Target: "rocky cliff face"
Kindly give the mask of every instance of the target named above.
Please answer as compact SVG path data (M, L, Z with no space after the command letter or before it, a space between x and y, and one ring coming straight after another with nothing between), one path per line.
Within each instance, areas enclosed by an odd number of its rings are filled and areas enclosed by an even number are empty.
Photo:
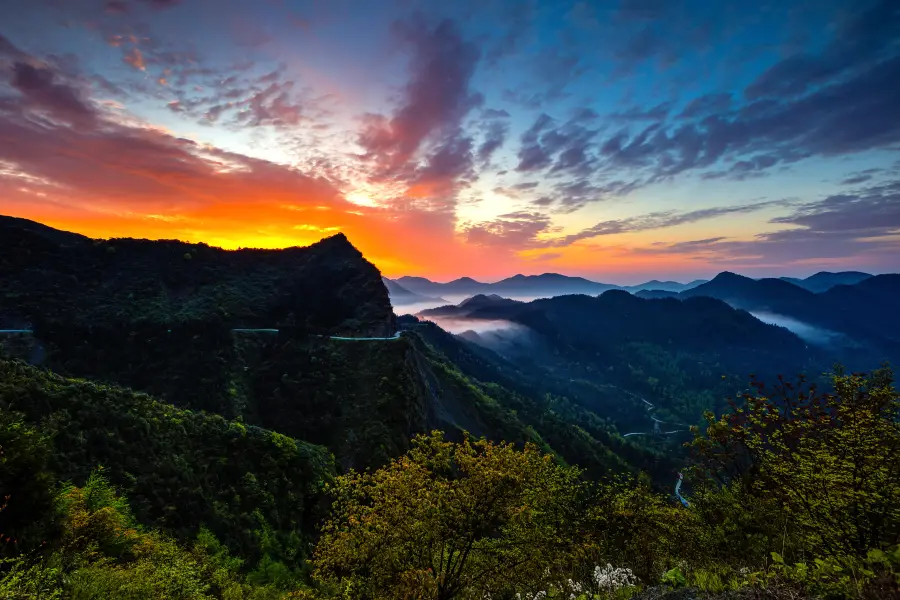
M386 337L395 331L394 315L379 271L341 233L304 248L226 251L211 246L166 240L155 241L128 239L93 240L20 219L0 218L0 326L21 326L22 322L61 324L83 327L177 326L194 322L236 327L295 327L317 333Z

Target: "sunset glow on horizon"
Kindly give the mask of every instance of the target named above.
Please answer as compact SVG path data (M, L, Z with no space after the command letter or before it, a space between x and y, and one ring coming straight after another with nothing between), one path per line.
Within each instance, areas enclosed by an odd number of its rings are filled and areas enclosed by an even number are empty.
M228 249L303 246L342 231L386 276L418 275L441 281L464 276L490 281L513 275L556 272L616 283L633 283L652 278L689 280L727 270L753 275L807 275L822 270L895 271L900 258L900 15L892 0L798 2L495 0L451 3L286 0L13 0L0 6L0 212L95 237L131 237L202 242Z

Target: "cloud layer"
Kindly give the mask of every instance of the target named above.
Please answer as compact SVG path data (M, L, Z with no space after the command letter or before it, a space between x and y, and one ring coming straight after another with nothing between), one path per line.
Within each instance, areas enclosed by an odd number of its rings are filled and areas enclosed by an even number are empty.
M251 4L230 0L210 5L199 0L41 0L16 9L0 7L0 98L0 192L7 212L94 234L197 238L227 246L307 243L342 230L388 273L495 276L556 270L601 277L604 272L669 270L703 276L724 265L756 270L783 268L801 272L821 266L890 269L898 256L900 159L900 6L891 0L796 2L598 0L461 2L450 5L413 1L387 5L280 2Z

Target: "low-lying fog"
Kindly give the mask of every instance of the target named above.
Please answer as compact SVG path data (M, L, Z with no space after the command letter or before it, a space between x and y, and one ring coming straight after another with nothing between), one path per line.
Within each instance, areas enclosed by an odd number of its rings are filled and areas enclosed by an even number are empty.
M751 311L751 314L761 321L769 324L783 327L794 333L803 340L818 345L825 345L844 337L843 334L815 326L787 316L763 311Z
M457 305L474 295L466 294L464 295L448 295L442 297L444 301L433 301L419 302L404 304L393 304L395 314L399 315L410 314L414 315L424 310L449 305ZM525 302L529 302L545 296L502 296L505 298Z
M485 319L474 319L462 317L432 317L430 316L426 319L435 323L444 330L454 334L460 334L467 331L473 331L479 334L502 331L507 331L511 332L526 329L522 326L505 320L493 319L489 320Z

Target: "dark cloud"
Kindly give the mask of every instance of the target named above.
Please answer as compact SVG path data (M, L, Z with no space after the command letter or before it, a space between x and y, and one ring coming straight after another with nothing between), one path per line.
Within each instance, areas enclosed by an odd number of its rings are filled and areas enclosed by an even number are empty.
M900 180L873 186L858 193L833 195L821 201L803 205L793 214L773 219L772 223L787 224L801 227L812 233L860 237L876 237L897 234L900 230Z
M521 211L503 215L494 220L464 227L467 241L481 245L514 245L520 247L565 247L581 240L602 236L660 229L707 220L727 215L747 214L771 207L788 205L783 199L742 205L709 208L685 212L670 211L650 213L624 219L604 221L577 233L544 241L538 240L538 236L556 231L549 216L542 212ZM725 238L710 238L693 242L694 250L710 245L719 243ZM546 197L532 202L533 206L544 208L553 204L553 200ZM683 245L682 252L689 247Z
M875 175L883 172L885 169L877 168L870 168L852 174L840 182L843 185L853 185L863 183L872 180Z
M672 243L658 242L646 248L635 248L633 251L640 254L679 254L694 255L700 253L704 253L716 250L720 242L729 239L725 237L713 237L704 239Z
M432 209L437 208L448 209L452 208L452 199L457 188L467 180L474 178L474 164L472 148L472 140L460 131L452 131L441 142L433 145L432 150L410 181L411 189L417 189L417 196L424 196Z
M505 214L494 220L475 224L469 224L463 227L467 243L482 246L503 246L515 248L533 246L536 236L552 230L550 218L546 215L538 212L519 211L513 213Z
M296 100L292 93L295 84L289 80L285 82L273 82L263 89L254 93L246 100L237 105L243 107L235 116L236 122L252 126L296 127L303 119L303 110L300 102Z
M557 211L563 213L571 213L590 203L603 201L615 196L626 195L638 187L634 182L621 180L611 180L594 182L589 176L570 180L565 180L555 184L553 188L555 192L555 199L558 206Z
M509 128L508 123L501 121L490 121L485 128L484 139L478 148L477 155L479 160L483 165L489 163L493 153L501 147L505 141Z
M580 240L599 236L660 229L711 219L727 215L752 213L773 206L784 205L786 201L778 200L751 204L709 208L680 213L673 211L657 212L624 219L604 221L582 231L553 241L550 245L557 246L566 246Z
M685 118L689 118L704 117L713 114L717 114L726 112L731 108L733 100L731 93L725 92L716 92L703 95L692 100L684 109L679 116Z
M666 101L651 107L646 107L634 106L622 111L614 113L609 116L613 119L621 121L657 121L665 119L672 109L674 102L670 101Z
M803 95L818 85L829 84L857 74L861 66L883 61L896 54L900 37L900 7L895 0L880 0L866 10L845 20L839 27L828 45L818 54L796 54L774 65L757 78L744 92L746 99L755 100L765 97L773 97L781 99Z
M521 138L522 145L518 153L519 162L515 170L522 172L531 172L550 168L548 172L554 174L569 173L578 176L585 176L591 171L593 159L588 153L597 130L586 128L582 123L585 119L580 115L557 127L555 121L546 114L541 114L530 128L524 132Z
M0 57L5 57L15 61L24 61L29 57L11 42L0 32ZM0 63L1 66L4 63Z
M522 0L515 2L501 5L500 21L505 27L500 35L491 36L486 43L488 47L485 53L485 61L488 66L495 66L501 59L514 53L521 46L521 41L528 30L535 15L536 0Z
M88 127L94 125L98 114L80 89L61 80L59 75L49 68L40 68L24 62L18 62L13 65L11 85L22 94L26 108L48 114L52 118L79 127Z
M668 3L667 0L621 0L615 17L620 20L651 21L655 21L660 19L665 16Z
M707 169L723 162L727 167L718 169L742 178L749 172L762 172L776 165L814 156L832 156L894 146L900 138L900 120L895 107L900 105L900 87L894 83L900 79L900 56L869 66L852 79L823 86L800 98L758 100L730 113L709 115L698 121L671 126L661 122L649 126L635 134L623 129L601 143L601 168L612 173L627 169L640 174L647 183L663 180L687 171Z
M482 111L482 116L486 119L490 119L509 118L510 114L506 110L500 109L487 108Z
M872 175L864 174L854 175L844 179L841 182L842 185L852 185L866 182L872 179Z
M716 263L768 266L782 266L796 262L805 264L852 260L854 264L877 270L895 270L900 244L896 239L900 232L900 180L861 189L858 193L832 195L820 201L797 205L791 214L772 219L771 223L793 227L756 235L750 240L732 240L720 237L670 244L657 244L639 251L650 254L659 253L686 254Z
M709 172L702 175L702 179L717 179L726 178L736 180L743 180L763 176L765 171L776 164L785 159L785 157L771 154L761 154L742 160L735 162L728 170ZM803 157L798 155L797 160Z
M530 110L539 109L547 99L543 93L534 92L531 86L523 86L517 89L504 89L501 93L501 98L505 101Z
M399 23L396 28L398 35L413 48L410 79L405 88L402 104L391 118L380 115L369 115L358 141L365 151L364 160L372 162L377 171L374 177L378 179L389 179L401 177L413 167L419 152L429 141L445 132L458 130L463 118L483 101L481 95L470 90L470 82L479 58L478 48L464 40L456 22L445 20L433 28L423 27L421 22Z
M190 78L200 78L204 85L200 87L204 93L200 94L178 75L173 90L178 99L166 103L170 110L194 117L203 125L216 123L229 129L268 127L287 133L293 132L301 124L311 122L327 114L327 97L316 97L310 89L287 77L283 69L277 69L259 76L241 64L233 68L221 70L217 69L197 69Z

